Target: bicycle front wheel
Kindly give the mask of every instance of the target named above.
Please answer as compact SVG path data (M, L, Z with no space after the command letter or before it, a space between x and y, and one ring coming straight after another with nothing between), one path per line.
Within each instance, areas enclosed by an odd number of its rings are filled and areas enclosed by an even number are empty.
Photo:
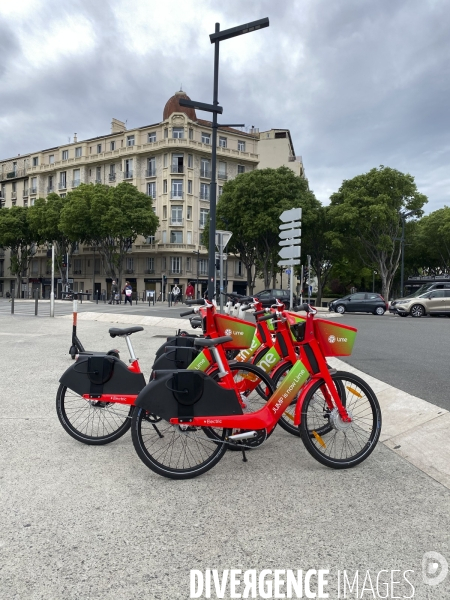
M158 474L171 479L187 479L201 475L217 464L226 452L227 446L224 439L230 434L230 430L222 429L220 435L205 435L207 428L197 427L186 425L174 425L151 414L143 408L137 408L133 414L132 425L132 438L135 450L142 461L146 466Z
M370 455L378 442L381 431L381 410L375 394L368 384L354 374L345 372L337 372L331 377L337 388L342 402L351 418L351 422L345 423L339 415L337 408L331 407L324 396L325 385L323 380L318 380L308 392L303 402L300 427L300 433L306 449L316 460L329 467L337 469L348 468L358 465Z
M131 418L134 406L88 400L61 384L57 391L56 404L57 415L61 424L68 434L77 440L88 445L103 445L115 441L127 432L131 425Z

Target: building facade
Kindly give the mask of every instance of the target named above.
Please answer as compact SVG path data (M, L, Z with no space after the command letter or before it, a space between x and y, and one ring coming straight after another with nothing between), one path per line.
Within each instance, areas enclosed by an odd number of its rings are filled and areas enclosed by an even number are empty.
M158 295L164 288L167 293L176 283L183 292L189 282L194 282L200 293L206 288L208 269L208 252L201 242L201 236L209 214L212 137L211 123L197 118L195 110L179 106L179 99L189 97L180 90L165 105L161 122L128 131L123 122L113 118L110 134L81 141L74 136L73 142L15 158L0 161L0 206L32 206L36 198L55 192L63 196L82 183L100 183L114 186L123 181L128 181L153 198L153 207L161 223L154 237L137 239L124 264L124 276L132 285L135 293L142 297L151 289ZM227 127L218 129L217 164L218 198L224 183L242 173L269 166L275 168L283 164L293 169L296 174L304 176L303 163L295 155L289 130L273 130L261 133L253 127L247 131ZM111 279L104 271L100 258L93 248L80 246L69 259L69 274L74 290L109 295ZM45 298L50 294L50 268L46 249L38 249L30 265L27 281L22 286L25 294L37 288ZM238 257L230 256L226 263L227 290L246 293L246 271ZM14 278L10 276L8 251L0 250L0 295L14 291Z

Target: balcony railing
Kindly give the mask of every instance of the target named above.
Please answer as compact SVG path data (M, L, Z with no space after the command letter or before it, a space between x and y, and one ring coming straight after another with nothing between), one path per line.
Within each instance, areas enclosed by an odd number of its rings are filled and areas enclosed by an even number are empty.
M72 188L78 187L80 184L80 179L76 179L72 180Z
M153 274L155 273L155 269L147 269L143 272L146 274Z
M206 224L204 221L200 220L199 222L199 226L200 228L204 228Z
M37 189L36 187L33 187L29 188L30 195L31 194L37 194Z
M17 197L17 192L12 192L11 194L11 198L14 199L18 198Z
M53 185L49 186L47 188L47 193L50 193L54 191L54 189Z
M110 173L109 176L109 181L111 182L116 180L116 174L114 173Z
M152 177L156 176L156 168L146 169L146 177Z
M134 273L134 269L126 269L125 272L127 274L132 274Z
M23 195L24 199L26 197L28 197L28 189L24 189L23 191Z
M100 184L102 183L102 179L100 178L96 178L95 181L96 184Z
M183 200L184 196L182 191L176 191L172 190L170 196L171 199L174 200Z
M178 219L172 219L171 217L170 221L170 225L173 226L183 226L184 221L181 217L181 219L177 218Z
M201 168L200 173L200 177L210 178L211 176L211 170L208 168Z
M179 269L170 269L169 272L170 275L180 275L182 274L182 270L181 268Z
M171 173L184 173L184 167L183 165L173 164L171 166Z
M210 195L208 190L207 192L203 191L205 192L200 192L200 199L203 200L210 200Z
M60 182L58 185L58 189L60 190L64 190L67 189L67 185L66 182Z
M218 179L225 180L227 180L227 174L222 172L218 172Z
M133 177L133 171L131 170L127 171L125 171L124 174L124 179L132 179Z

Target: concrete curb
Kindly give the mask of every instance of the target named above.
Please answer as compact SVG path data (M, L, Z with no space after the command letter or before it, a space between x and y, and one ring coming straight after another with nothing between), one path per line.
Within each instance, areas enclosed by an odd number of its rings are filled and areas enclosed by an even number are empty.
M359 376L370 385L376 394L381 407L383 423L380 441L397 454L446 487L450 489L450 446L449 441L450 419L450 412L422 399L411 395L365 373L336 358L329 358L327 362L337 369L353 373Z

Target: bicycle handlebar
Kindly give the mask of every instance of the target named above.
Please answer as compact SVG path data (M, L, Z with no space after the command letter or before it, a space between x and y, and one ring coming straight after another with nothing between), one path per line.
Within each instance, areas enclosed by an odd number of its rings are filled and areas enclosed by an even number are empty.
M306 303L305 303L293 308L294 312L304 311L308 313L316 313L317 311L316 309L312 308Z
M205 300L203 299L192 299L188 300L185 300L185 304L189 306L196 305L205 305Z
M272 319L276 319L277 317L277 315L273 313L269 313L268 315L263 316L259 318L258 317L258 321L264 321Z
M187 316L192 314L196 314L196 313L195 309L191 309L191 310L180 313L180 317L182 317Z

